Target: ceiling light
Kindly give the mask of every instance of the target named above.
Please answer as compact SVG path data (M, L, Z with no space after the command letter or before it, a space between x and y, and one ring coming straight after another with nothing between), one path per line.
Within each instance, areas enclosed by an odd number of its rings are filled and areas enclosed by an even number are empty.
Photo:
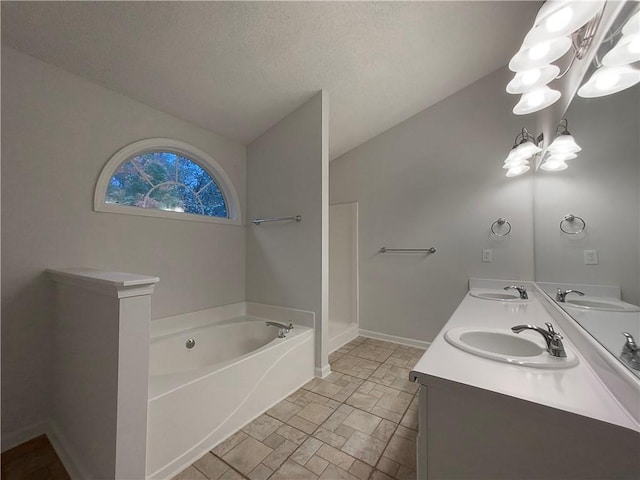
M509 68L515 72L521 72L538 68L543 67L547 65L561 57L570 50L572 43L571 39L567 37L560 37L553 39L539 42L530 46L523 46L513 57L509 63Z
M529 92L547 84L557 77L560 71L558 67L554 65L547 65L541 68L519 72L516 73L513 79L509 83L506 88L506 91L511 94L520 94Z
M523 42L523 46L528 47L560 37L567 36L579 29L600 13L604 4L604 0L592 1L583 1L577 0L566 2L546 2L544 12L540 13L536 19L536 24L532 30L528 33Z
M603 67L595 71L589 80L579 88L577 93L580 97L589 98L599 97L619 92L625 89L633 86L640 82L640 71L626 65L615 67Z
M549 152L554 159L560 161L564 161L575 158L577 157L576 153L582 150L568 130L568 123L567 119L562 119L557 128L555 138L547 148L546 151Z
M569 167L564 161L560 160L556 160L548 159L539 167L546 171L556 172L565 170Z
M506 174L507 177L514 177L525 173L530 170L530 166L526 165L521 165L509 169Z
M623 35L622 37L615 46L602 58L602 65L610 67L621 66L640 61L640 33L633 33L635 34Z
M523 115L535 112L544 109L557 101L561 95L559 91L551 89L545 85L537 89L523 94L520 100L513 110L513 113L517 115Z
M626 35L636 33L640 31L640 9L628 20L622 29L623 35Z

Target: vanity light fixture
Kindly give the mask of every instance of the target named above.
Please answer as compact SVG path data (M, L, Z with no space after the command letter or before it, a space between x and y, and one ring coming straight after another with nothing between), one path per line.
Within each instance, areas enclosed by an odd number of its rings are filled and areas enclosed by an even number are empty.
M621 28L610 35L608 41L615 42L614 47L603 56L601 64L596 57L593 62L597 68L586 83L579 88L577 94L584 98L594 98L616 93L640 83L640 71L637 67L637 63L640 62L640 11L637 11Z
M543 150L536 144L540 142L524 127L521 132L516 136L512 149L504 162L503 168L508 170L506 174L507 177L512 177L520 175L530 170L529 161L530 158Z
M523 95L512 111L517 115L524 115L539 111L553 104L561 97L561 93L548 87L548 83L565 75L571 67L575 59L583 58L590 46L598 26L605 2L604 0L585 1L581 0L549 0L542 5L531 29L525 37L522 46L509 63L509 68L517 74L507 86L507 93ZM573 55L565 71L561 73L558 67L550 64L565 55L569 50L573 50Z
M559 124L556 130L556 134L554 139L544 152L546 156L544 162L539 166L543 170L553 172L563 171L568 168L566 161L577 158L577 153L582 150L568 130L568 122L565 117Z

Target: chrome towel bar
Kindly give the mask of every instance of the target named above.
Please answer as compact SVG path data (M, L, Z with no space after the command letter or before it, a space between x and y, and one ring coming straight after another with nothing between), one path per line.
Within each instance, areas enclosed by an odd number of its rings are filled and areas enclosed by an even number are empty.
M282 217L263 219L256 219L251 222L255 224L255 225L259 225L263 223L269 222L284 221L293 220L296 222L301 222L302 218L300 215L295 215L297 216Z
M381 247L379 253L401 252L416 253L436 253L436 247L422 248L393 248Z

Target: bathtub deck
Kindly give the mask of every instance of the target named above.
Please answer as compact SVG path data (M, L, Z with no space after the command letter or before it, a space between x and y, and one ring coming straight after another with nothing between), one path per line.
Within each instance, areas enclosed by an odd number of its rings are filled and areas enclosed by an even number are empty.
M383 341L359 337L330 355L332 374L325 380L315 379L243 428L174 478L174 480L233 480L237 479L266 480L319 479L324 480L347 479L362 480L415 479L416 461L415 457L417 429L417 384L408 382L409 371L419 359L424 350Z

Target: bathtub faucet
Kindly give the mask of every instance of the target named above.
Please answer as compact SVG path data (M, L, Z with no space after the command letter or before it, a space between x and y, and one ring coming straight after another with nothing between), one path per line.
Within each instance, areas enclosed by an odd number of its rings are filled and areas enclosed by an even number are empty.
M288 326L283 324L271 321L267 321L266 324L268 326L273 326L279 329L278 334L278 338L285 338L287 333L289 333L294 327L291 321Z

